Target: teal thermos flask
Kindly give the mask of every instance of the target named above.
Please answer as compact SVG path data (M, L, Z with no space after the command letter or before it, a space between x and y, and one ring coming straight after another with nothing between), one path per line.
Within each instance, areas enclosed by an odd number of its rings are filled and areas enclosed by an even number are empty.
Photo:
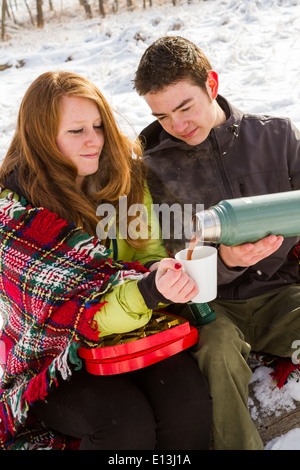
M285 237L300 236L300 190L224 200L206 210L194 214L192 218L192 229L193 237L202 242L210 242L230 246L257 241L271 234L278 235ZM198 325L202 325L212 321L215 317L214 311L206 304L197 304L189 303L189 306L195 318Z
M211 242L230 246L257 241L271 234L289 237L300 235L300 190L269 194L224 200L206 210L196 213L192 218L192 231L195 237L203 242Z

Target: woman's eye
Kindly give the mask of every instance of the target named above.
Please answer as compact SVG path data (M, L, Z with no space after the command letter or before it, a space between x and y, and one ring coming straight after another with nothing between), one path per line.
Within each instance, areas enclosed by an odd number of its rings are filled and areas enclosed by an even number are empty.
M74 134L78 134L82 132L84 130L82 129L72 129L68 131L69 133Z
M98 126L94 126L94 129L97 131L101 131L103 129L103 125L102 124Z

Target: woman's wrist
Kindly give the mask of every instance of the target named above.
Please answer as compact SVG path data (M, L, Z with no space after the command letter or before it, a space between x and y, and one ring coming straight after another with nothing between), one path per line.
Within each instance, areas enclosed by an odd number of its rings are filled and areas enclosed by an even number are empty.
M152 271L145 277L137 282L137 284L141 294L143 297L146 304L149 309L155 309L159 303L168 304L172 304L173 302L163 296L158 290L155 281L156 271Z

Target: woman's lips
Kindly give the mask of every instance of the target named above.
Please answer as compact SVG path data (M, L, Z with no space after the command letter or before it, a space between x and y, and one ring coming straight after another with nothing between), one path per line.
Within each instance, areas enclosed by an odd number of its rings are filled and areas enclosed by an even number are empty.
M98 158L99 155L98 152L97 153L89 154L82 154L81 157L89 159L94 159Z

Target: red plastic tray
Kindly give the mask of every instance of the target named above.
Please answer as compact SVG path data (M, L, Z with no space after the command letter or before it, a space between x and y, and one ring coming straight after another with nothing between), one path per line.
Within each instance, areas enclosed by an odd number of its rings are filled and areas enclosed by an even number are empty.
M135 341L116 345L89 349L83 348L79 348L78 352L79 356L85 359L86 368L89 373L96 375L109 375L118 374L135 370L151 365L192 346L198 342L198 330L190 325L188 321L180 318L181 324L160 332ZM168 314L169 317L180 319L179 317Z

